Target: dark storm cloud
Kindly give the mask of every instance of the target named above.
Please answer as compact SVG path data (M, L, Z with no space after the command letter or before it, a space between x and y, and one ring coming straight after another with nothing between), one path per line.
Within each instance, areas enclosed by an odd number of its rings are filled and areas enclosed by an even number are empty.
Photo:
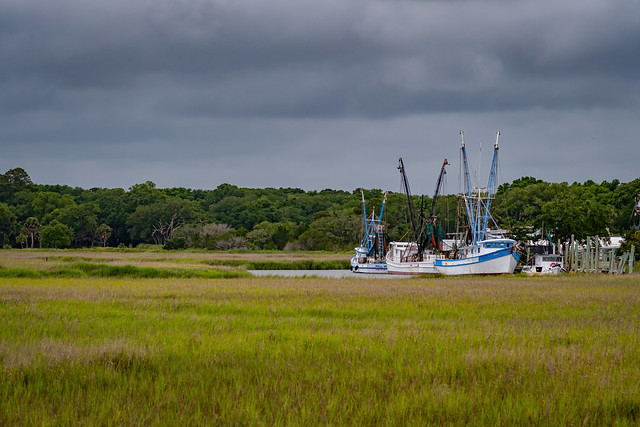
M458 128L466 127L487 141L497 128L507 129L521 153L530 147L557 148L556 136L541 140L546 128L562 135L562 147L575 158L591 151L578 148L595 134L606 145L604 128L616 123L615 153L636 152L635 120L623 120L639 107L640 17L636 0L509 1L221 0L56 1L0 0L0 132L6 169L31 162L48 181L47 158L60 160L55 173L64 178L64 159L75 162L79 176L99 177L103 186L127 184L110 184L114 164L127 165L116 175L130 184L160 177L168 185L187 176L194 187L199 185L195 164L207 170L210 182L236 180L237 184L261 186L264 180L256 177L260 158L269 157L271 185L350 188L361 184L347 179L349 164L358 163L362 150L373 145L388 152L390 176L380 182L395 181L395 157L416 150L416 141L447 141L455 150ZM586 173L567 170L562 174L542 168L527 170L544 178L585 179ZM333 174L331 184L314 184L320 180L330 181L325 170L314 171L306 156L346 171ZM609 167L602 177L621 172L632 178L632 168ZM425 156L425 165L437 167L441 160L438 156ZM153 175L155 170L166 170L169 163L176 174ZM440 143L431 142L428 148L435 151ZM588 156L576 163L594 162ZM292 182L304 175L305 183ZM529 156L543 156L534 150Z
M69 107L77 91L132 90L131 96L176 95L166 88L176 85L182 89L176 104L156 107L191 114L313 117L355 115L378 117L428 111L446 111L626 104L636 100L626 83L637 91L637 79L631 70L640 68L640 23L635 2L535 2L428 2L192 1L91 2L65 1L43 4L26 1L7 4L2 32L3 86L8 93L3 109L34 106ZM23 101L15 103L27 86Z

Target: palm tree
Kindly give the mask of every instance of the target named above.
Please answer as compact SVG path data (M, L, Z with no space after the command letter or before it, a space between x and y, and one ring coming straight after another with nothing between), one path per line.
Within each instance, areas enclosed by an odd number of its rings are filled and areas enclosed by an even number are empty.
M39 235L40 224L37 218L33 217L28 217L24 224L25 233L30 237L31 241L31 249L33 249L35 240Z
M97 230L96 229L97 236L103 243L103 247L106 247L106 241L111 235L112 231L111 227L104 223L99 226Z

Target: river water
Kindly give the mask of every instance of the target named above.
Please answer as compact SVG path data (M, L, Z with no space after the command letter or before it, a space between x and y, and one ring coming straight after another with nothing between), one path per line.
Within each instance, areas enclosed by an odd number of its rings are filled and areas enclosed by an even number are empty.
M331 278L373 278L380 279L405 278L410 276L399 275L379 274L354 273L350 270L248 270L252 275L260 277L274 276L281 277L309 277L313 276Z

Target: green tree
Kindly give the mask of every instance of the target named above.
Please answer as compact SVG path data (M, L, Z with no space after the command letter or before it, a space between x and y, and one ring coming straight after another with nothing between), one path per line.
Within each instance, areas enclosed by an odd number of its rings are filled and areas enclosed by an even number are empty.
M16 237L16 243L20 244L20 246L23 250L26 246L28 241L28 237L25 230L24 227Z
M127 219L134 211L136 207L130 199L128 194L120 187L115 189L94 189L88 192L87 201L93 202L97 204L99 208L98 221L100 223L108 224L112 230L109 239L116 247L119 243L130 244L130 237L127 225Z
M0 179L2 181L14 186L20 187L24 187L33 185L33 183L27 172L22 168L18 167L10 170L5 173Z
M26 235L30 238L31 243L30 246L32 250L34 247L35 239L39 239L40 228L40 224L37 218L33 217L29 217L25 222L23 227Z
M322 250L344 250L353 248L358 242L361 226L362 219L353 212L353 208L346 210L334 210L330 212L322 212L317 214L317 218L310 224L308 229L299 236L299 243L303 249Z
M108 225L103 223L97 228L96 232L96 236L102 241L103 247L106 247L106 241L110 238L112 231L111 227Z
M274 232L272 236L272 241L278 250L283 250L289 241L292 232L293 224L289 223L278 223Z
M167 240L173 238L175 231L190 220L199 211L199 207L197 203L187 200L176 198L167 198L166 200L145 205L138 206L129 218L127 222L132 240L139 242L148 242L153 241L154 243L164 245Z
M174 238L184 238L186 247L202 248L214 250L220 249L220 242L224 241L236 235L235 230L226 224L208 223L198 222L200 223L187 224L177 229L174 234Z
M42 220L46 215L57 209L62 209L76 204L74 201L72 196L66 194L62 195L58 193L48 191L36 192L31 201L31 215L37 217Z
M41 238L43 246L51 248L67 248L71 245L71 241L74 235L74 230L66 225L54 220L49 224L43 227L41 232L42 238Z
M15 168L8 171L4 174L0 174L0 201L7 203L11 206L15 206L14 195L19 192L27 191L31 191L33 187L33 183L31 179L24 169L20 168Z
M578 241L585 241L586 237L598 235L602 237L610 237L609 230L613 225L615 214L613 208L600 202L594 197L590 197L576 186L564 187L554 198L542 206L542 214L534 221L539 228L544 221L545 229L550 229L554 231L554 236L564 241L568 241L573 234Z
M141 205L147 205L152 203L156 203L166 198L166 195L160 190L156 188L156 184L151 181L146 181L145 183L132 185L129 190L129 201L133 204L134 208Z
M55 220L70 227L74 232L73 243L78 246L88 246L93 247L95 235L98 225L98 216L100 209L96 203L86 203L79 205L74 203L61 209L56 209L46 216L44 220L47 224Z
M634 256L635 260L640 261L640 231L634 227L625 234L624 239L618 251L618 255L621 255L625 252L630 252L632 244L634 247Z
M3 246L9 242L10 242L11 237L15 231L17 220L16 216L6 203L0 202L0 235L2 239L1 245Z
M293 232L294 224L289 222L285 223L272 223L267 221L263 221L255 226L253 230L247 234L247 237L251 243L260 249L275 249L282 250L287 245Z

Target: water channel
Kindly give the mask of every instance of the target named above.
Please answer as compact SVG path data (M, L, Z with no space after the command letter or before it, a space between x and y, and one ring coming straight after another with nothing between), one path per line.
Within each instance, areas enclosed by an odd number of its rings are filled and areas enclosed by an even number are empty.
M393 279L410 277L410 276L383 274L354 273L350 270L248 270L248 272L255 276L260 277L310 277L343 278L365 278L388 279Z

